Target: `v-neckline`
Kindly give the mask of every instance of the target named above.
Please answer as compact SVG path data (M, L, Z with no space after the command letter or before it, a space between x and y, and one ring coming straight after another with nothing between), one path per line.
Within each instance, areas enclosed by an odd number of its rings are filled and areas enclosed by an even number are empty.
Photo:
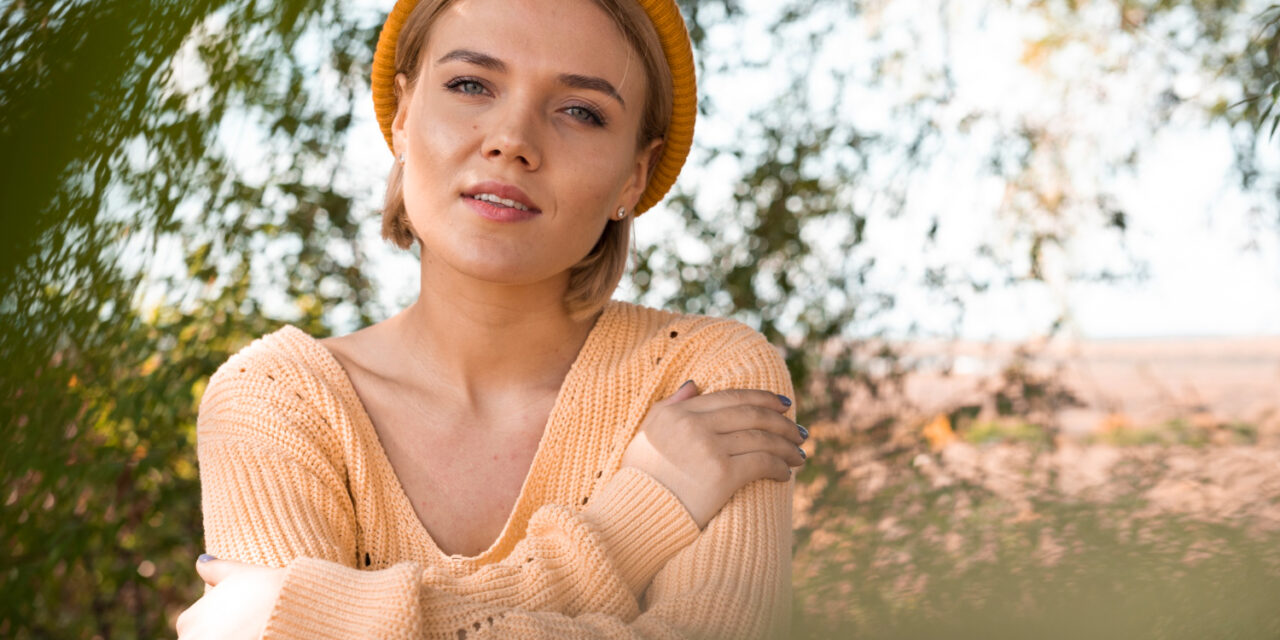
M583 354L598 350L595 346L606 325L610 323L620 303L612 300L605 305L586 337L558 390L519 493L498 536L485 550L474 556L447 554L440 548L414 509L403 483L396 473L374 424L348 373L334 354L317 339L293 325L285 326L304 336L317 348L340 387L340 392L350 400L360 438L368 442L373 465L395 480L397 491L393 491L395 517L408 521L418 537L438 559L447 562L477 566L485 564L499 552L514 547L514 541L507 540L513 535L512 526L518 515L527 509L531 482L547 464L548 443L552 441L553 431L564 421L557 418L563 411L566 392L581 375Z

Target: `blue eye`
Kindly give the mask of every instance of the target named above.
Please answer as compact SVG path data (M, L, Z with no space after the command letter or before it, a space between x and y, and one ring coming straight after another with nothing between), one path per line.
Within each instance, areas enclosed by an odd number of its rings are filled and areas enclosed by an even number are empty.
M467 95L482 95L486 91L484 85L474 79L466 78L457 78L446 83L445 87L450 90Z
M598 113L589 108L582 106L571 106L565 110L570 116L583 122L596 126L604 126L604 120Z

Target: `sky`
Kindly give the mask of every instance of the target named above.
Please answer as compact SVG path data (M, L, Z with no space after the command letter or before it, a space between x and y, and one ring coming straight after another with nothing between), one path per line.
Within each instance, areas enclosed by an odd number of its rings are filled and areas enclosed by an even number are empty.
M1066 334L1089 339L1152 337L1280 335L1280 217L1262 221L1248 212L1254 202L1239 190L1231 170L1232 152L1225 128L1208 126L1189 108L1144 146L1144 153L1132 176L1099 176L1093 166L1130 132L1130 125L1147 107L1142 56L1133 56L1131 75L1108 90L1106 101L1074 104L1071 82L1091 82L1089 57L1058 56L1045 64L1066 65L1055 84L1022 61L1028 42L1044 35L1044 24L1013 10L977 11L986 3L898 0L879 3L859 20L838 25L837 45L817 59L835 69L869 55L869 46L906 45L924 67L946 55L955 77L954 113L983 108L999 123L1026 116L1062 124L1064 134L1079 138L1067 145L1069 173L1081 190L1109 189L1129 216L1129 230L1123 239L1082 226L1064 248L1045 257L1050 268L1046 282L993 287L982 294L964 294L965 312L959 315L921 282L928 261L970 265L977 243L1008 244L1009 224L997 213L1005 190L1001 180L979 179L972 140L957 140L939 152L931 169L914 178L908 208L898 216L872 216L862 251L878 260L872 284L897 294L897 306L868 327L904 337L912 324L924 335L956 335L968 339L1023 340L1043 335L1058 314L1067 313ZM374 120L370 99L365 95L352 130L342 179L371 211L360 231L373 278L388 309L401 307L416 295L417 262L379 239L377 210L391 157ZM761 106L787 74L782 60L741 75L702 79L704 89L718 100L716 118L699 120L695 143L709 144L741 134L753 109ZM857 85L838 96L818 72L809 90L816 100L837 101L860 126L893 128L893 90L877 92ZM764 18L779 5L763 0L742 2L752 18L730 31L710 34L714 57L751 59L754 44L765 41ZM687 165L680 182L693 186L707 207L728 196L733 176L729 167ZM1115 283L1074 282L1068 274L1105 265L1127 265L1131 259L1142 265L1146 278ZM675 221L661 204L636 222L637 245L669 241ZM257 140L251 123L241 122L224 128L223 143L253 159ZM944 233L927 261L920 258L920 237L940 211ZM1179 78L1179 90L1204 94L1206 81L1192 73ZM952 36L945 42L915 36L948 20ZM883 30L885 42L873 45L867 35L871 25ZM909 70L896 91L914 91ZM380 3L364 0L355 6L376 9ZM1280 170L1279 152L1271 166Z

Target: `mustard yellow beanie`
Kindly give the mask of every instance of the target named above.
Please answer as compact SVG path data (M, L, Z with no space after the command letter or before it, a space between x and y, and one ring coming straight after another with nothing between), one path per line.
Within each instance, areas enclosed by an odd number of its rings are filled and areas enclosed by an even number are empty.
M634 212L639 215L660 201L674 183L688 155L691 146L696 116L696 80L690 40L682 17L674 0L636 0L649 16L660 39L671 73L673 85L672 115L664 139L662 155ZM377 119L389 148L393 148L391 126L397 106L394 88L396 46L400 31L419 0L397 0L381 30L374 57L371 81L373 101Z

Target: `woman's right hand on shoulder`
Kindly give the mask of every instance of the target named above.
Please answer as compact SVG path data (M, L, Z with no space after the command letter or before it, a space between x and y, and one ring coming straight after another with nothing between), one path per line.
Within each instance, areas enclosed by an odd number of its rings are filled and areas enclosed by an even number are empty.
M802 466L805 457L799 447L805 437L797 424L783 415L790 405L790 401L768 391L733 389L700 395L695 383L689 380L673 394L652 407L622 456L621 465L633 467L654 477L681 500L700 528L704 527L738 489L757 479L789 480L792 467Z

